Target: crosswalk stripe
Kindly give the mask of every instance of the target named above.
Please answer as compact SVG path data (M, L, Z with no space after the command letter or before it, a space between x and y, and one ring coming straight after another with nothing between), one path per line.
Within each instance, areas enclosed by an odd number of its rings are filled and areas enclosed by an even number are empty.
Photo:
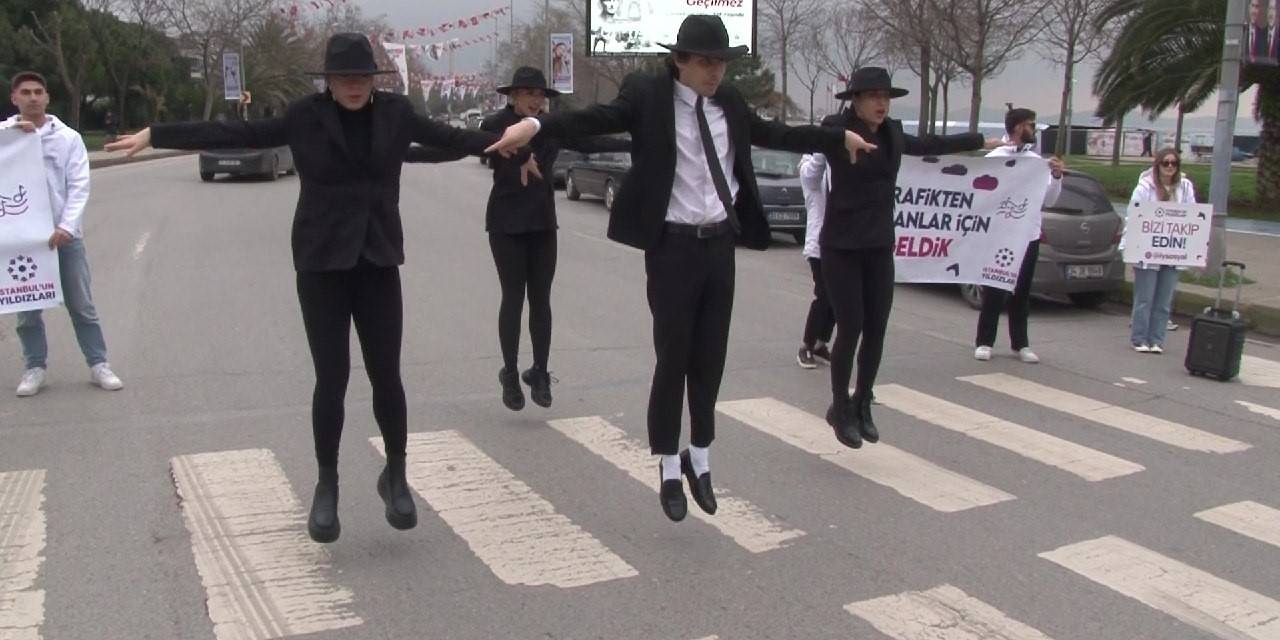
M1276 420L1280 420L1280 409L1275 408L1242 400L1237 400L1236 403L1253 413L1266 416Z
M1143 471L1143 466L1024 426L1006 421L894 383L875 388L876 399L887 407L940 427L960 433L1076 475L1088 481L1098 481Z
M1213 453L1229 453L1247 450L1251 445L1184 425L1141 413L1002 373L962 377L957 379L994 391L1110 427L1188 450Z
M305 529L306 515L275 456L265 448L177 456L170 461L185 523L190 533L197 569L207 594L207 609L218 640L255 640L313 633L359 625L364 621L350 610L352 593L329 582L330 558L327 549L310 541Z
M45 478L45 470L26 470L0 473L0 640L38 640L44 619L45 590L34 588L44 558L43 553L46 543L46 522L43 509Z
M1249 355L1243 355L1239 379L1244 385L1274 388L1280 388L1280 362L1273 361Z
M882 633L898 640L1050 640L1048 636L1033 628L1009 617L997 609L951 585L945 584L926 591L913 591L852 603L844 607L848 612L865 620ZM877 389L877 399L881 397Z
M716 409L726 415L809 453L817 455L866 479L894 490L906 497L939 511L953 512L1015 499L1013 495L938 466L914 455L882 443L867 445L857 451L846 448L838 442L825 420L772 398L719 402Z
M409 434L407 473L409 484L468 545L499 579L510 585L550 585L563 588L577 587L637 575L637 571L595 538L558 512L553 505L455 430ZM381 451L381 438L371 438L371 443Z
M1196 513L1195 517L1280 548L1280 510L1252 501L1243 501Z
M1242 587L1118 537L1106 536L1065 546L1039 555L1106 587L1137 600L1155 609L1220 638L1235 640L1246 638L1257 640L1280 640L1280 602Z
M637 480L657 492L659 475L657 465L647 446L627 436L622 429L597 416L549 421L550 426ZM785 526L764 514L759 508L744 499L729 495L721 486L716 488L718 510L714 516L707 516L690 500L688 515L713 526L749 552L759 553L781 548L806 532ZM655 500L653 507L655 514L659 508Z

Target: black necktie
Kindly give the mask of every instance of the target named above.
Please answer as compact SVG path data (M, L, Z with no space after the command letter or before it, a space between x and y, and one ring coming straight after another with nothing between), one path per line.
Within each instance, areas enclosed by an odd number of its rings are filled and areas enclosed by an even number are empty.
M698 96L695 106L700 135L704 152L716 191L720 200L725 208L729 221L735 232L740 232L740 226L726 179L722 169L709 126L703 107L704 97Z

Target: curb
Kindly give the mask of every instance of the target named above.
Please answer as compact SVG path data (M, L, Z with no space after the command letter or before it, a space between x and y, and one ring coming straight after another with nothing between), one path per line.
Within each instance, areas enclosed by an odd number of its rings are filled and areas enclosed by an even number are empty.
M140 156L128 157L124 156L93 159L90 160L90 170L94 169L146 161L163 159L196 153L192 151L160 151Z
M1241 302L1240 313L1250 331L1273 337L1280 337L1280 309L1268 306L1252 304L1246 301ZM1214 304L1214 296L1188 291L1176 290L1173 304L1173 314L1192 318ZM1127 281L1118 289L1109 293L1109 300L1128 306L1132 306L1132 283Z

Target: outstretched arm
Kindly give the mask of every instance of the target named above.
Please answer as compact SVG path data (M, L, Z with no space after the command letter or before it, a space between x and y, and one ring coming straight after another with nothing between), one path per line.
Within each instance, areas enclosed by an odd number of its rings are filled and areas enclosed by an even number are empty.
M146 128L134 134L121 136L103 148L108 151L124 151L131 156L149 147L173 149L260 148L269 148L288 144L284 117L249 121L201 122L158 124Z
M566 138L628 132L634 122L642 80L633 74L624 81L617 97L609 104L597 104L578 111L564 112L543 115L536 119L528 118L506 128L500 140L486 150L510 156L517 149L527 145L540 132L546 135L562 139Z
M915 136L904 133L904 153L908 155L920 156L927 155L940 155L972 151L986 148L990 149L1002 145L1000 141L996 140L986 141L981 134L973 133L940 136L936 135Z
M412 163L442 163L460 160L470 155L465 150L457 149L446 149L412 144L406 153L404 161Z
M431 120L415 113L411 115L413 119L411 140L424 146L435 147L445 150L462 152L466 155L484 155L487 147L497 141L498 135L489 132L457 128Z

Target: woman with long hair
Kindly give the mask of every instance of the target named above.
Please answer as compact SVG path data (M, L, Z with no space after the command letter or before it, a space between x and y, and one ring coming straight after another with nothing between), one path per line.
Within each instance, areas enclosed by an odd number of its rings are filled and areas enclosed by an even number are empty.
M1162 353L1171 312L1172 302L1179 276L1177 267L1165 265L1148 265L1139 260L1134 266L1133 296L1131 320L1131 345L1134 350L1141 353ZM1180 170L1180 155L1176 149L1164 148L1155 154L1153 166L1142 173L1129 202L1161 201L1187 204L1196 202L1194 185Z

